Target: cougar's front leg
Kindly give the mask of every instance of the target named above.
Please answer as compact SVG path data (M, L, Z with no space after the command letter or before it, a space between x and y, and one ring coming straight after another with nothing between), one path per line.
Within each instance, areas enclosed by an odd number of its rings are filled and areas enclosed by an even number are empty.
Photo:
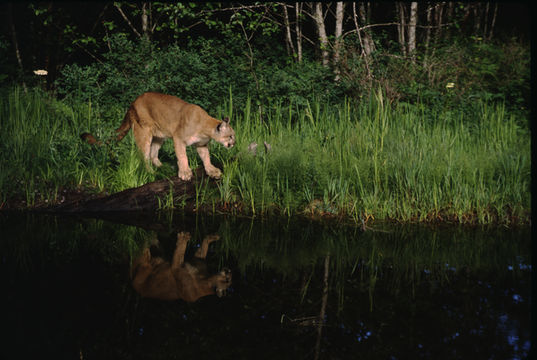
M198 249L195 254L195 257L202 259L205 259L207 255L209 244L220 239L219 235L215 234L212 235L207 235L203 240L201 245Z
M177 239L176 246L173 257L172 262L172 269L176 269L180 267L184 262L184 257L188 241L190 240L191 236L188 232L182 232L177 234Z
M218 179L220 178L222 174L221 170L212 165L210 160L210 156L208 148L208 146L199 146L198 148L197 146L197 151L203 163L207 175L213 178Z
M191 180L192 176L192 170L189 168L188 159L186 152L186 144L181 140L177 138L173 138L174 146L177 158L178 168L179 168L178 175L181 180L186 181Z

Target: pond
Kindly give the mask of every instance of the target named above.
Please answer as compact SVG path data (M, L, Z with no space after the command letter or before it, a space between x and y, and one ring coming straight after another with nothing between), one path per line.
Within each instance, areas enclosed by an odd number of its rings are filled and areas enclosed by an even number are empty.
M411 225L377 225L365 231L349 226L277 218L260 219L196 216L170 213L152 214L123 212L105 220L77 216L61 217L32 213L0 213L1 280L4 285L2 322L4 331L0 353L2 358L27 358L132 359L137 358L290 359L396 359L429 358L521 359L528 356L530 347L530 325L531 249L529 227L505 228Z

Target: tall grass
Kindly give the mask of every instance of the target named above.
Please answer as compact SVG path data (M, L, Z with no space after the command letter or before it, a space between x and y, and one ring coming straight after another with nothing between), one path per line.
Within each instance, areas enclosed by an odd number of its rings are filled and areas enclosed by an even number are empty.
M463 114L450 110L438 112L433 116L420 105L401 104L393 106L386 105L382 93L376 93L364 104L343 103L335 107L317 103L310 104L304 109L282 108L277 104L262 116L252 114L248 103L243 114L236 113L234 121L237 133L239 152L233 161L223 163L233 170L226 183L253 215L276 210L284 214L307 212L348 216L356 220L373 218L412 221L450 220L457 222L474 222L483 223L527 220L530 208L530 140L528 128L520 125L520 121L505 112L504 106L477 102L472 112ZM271 152L260 151L254 156L244 151L252 140L261 145L264 140L271 144Z
M101 139L108 137L117 121L110 121L101 117L99 109L91 103L69 106L52 98L36 89L25 94L20 88L15 88L5 97L0 99L0 147L2 156L0 162L0 200L2 204L8 200L16 198L21 200L30 207L37 203L51 203L60 201L62 190L80 189L94 191L117 191L151 181L154 177L142 169L143 165L132 141L113 146L93 147L83 142L79 137L82 132L90 130Z
M530 134L526 124L505 111L504 106L476 102L473 109L464 112L448 108L428 109L421 104L388 104L380 91L360 104L345 101L338 105L313 102L303 107L278 103L255 110L250 102L236 106L231 95L216 116L230 116L237 135L237 144L231 151L215 144L211 148L212 161L224 169L223 177L212 191L209 184L203 183L196 186L195 207L204 205L256 215L275 213L286 215L343 216L358 222L374 219L393 219L401 221L421 221L444 220L479 223L529 221L530 205ZM0 99L0 135L2 154L0 165L0 200L4 202L15 197L24 198L29 207L37 201L58 201L58 194L66 188L114 192L166 176L174 176L177 171L172 144L166 142L160 152L164 167L155 173L146 171L130 135L118 144L94 148L78 139L81 131L90 131L102 139L108 137L121 120L124 109L100 109L89 103L70 107L39 92L23 93L15 88L6 99ZM189 150L191 168L200 163L196 153ZM253 141L259 144L255 155L246 150ZM264 150L263 142L270 143L271 150Z

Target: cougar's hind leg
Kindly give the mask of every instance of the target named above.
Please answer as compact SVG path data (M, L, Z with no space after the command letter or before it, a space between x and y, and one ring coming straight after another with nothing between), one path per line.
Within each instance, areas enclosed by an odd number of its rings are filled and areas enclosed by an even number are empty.
M150 150L150 157L152 162L156 167L160 167L162 164L158 158L158 156L159 150L163 143L165 139L157 137L153 137L152 140Z
M151 159L151 151L152 135L150 129L141 126L135 123L133 126L133 132L136 144L141 152L145 161L146 167L150 172L152 170L149 164L149 160Z

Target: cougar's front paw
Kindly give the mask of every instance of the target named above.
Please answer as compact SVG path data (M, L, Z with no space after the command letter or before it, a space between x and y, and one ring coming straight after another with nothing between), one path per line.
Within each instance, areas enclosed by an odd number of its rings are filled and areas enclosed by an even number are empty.
M205 169L208 176L212 177L210 178L220 179L222 175L222 174L221 170L213 166L214 167L207 168Z
M158 168L159 167L163 166L162 165L162 164L158 158L153 158L152 161L153 165Z
M211 243L220 239L220 236L217 234L213 234L211 235L207 235L205 238L205 240L209 243Z
M184 241L188 242L190 240L191 236L189 232L181 232L177 234L177 240L180 241Z
M184 171L182 170L179 171L178 176L181 180L186 181L190 181L192 177L192 170L190 169Z

